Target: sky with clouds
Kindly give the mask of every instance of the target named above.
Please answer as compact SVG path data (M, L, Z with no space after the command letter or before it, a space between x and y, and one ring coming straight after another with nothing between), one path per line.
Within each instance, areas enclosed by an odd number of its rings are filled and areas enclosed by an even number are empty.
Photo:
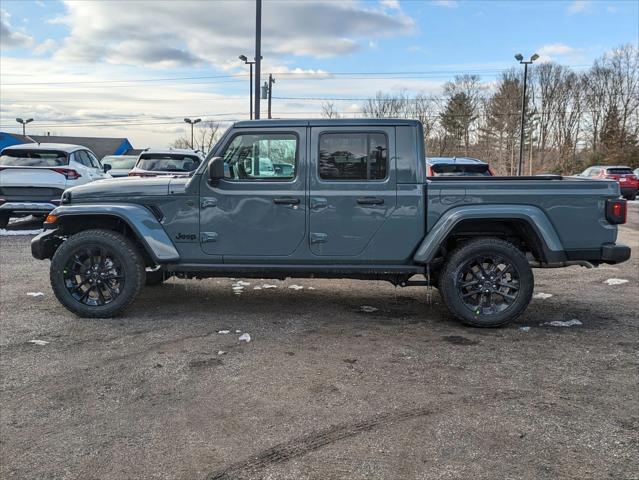
M28 130L34 133L128 137L136 147L165 146L186 132L185 115L224 122L248 118L248 70L237 58L241 53L253 58L255 2L249 0L155 1L89 1L1 0L0 5L0 130L18 132L15 117L35 117ZM639 1L574 1L336 0L322 1L264 0L262 32L263 75L274 74L273 103L274 116L282 118L319 116L323 98L332 98L339 111L356 116L364 98L374 96L378 90L440 93L443 83L460 73L475 73L488 83L502 71L517 64L512 55L538 53L543 61L557 61L578 70L587 68L593 60L617 45L639 42Z

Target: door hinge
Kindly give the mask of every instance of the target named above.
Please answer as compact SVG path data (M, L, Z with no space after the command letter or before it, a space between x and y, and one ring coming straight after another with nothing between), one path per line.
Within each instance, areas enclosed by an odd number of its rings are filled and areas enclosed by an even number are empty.
M218 235L216 232L202 232L200 238L201 243L208 243L217 241Z
M328 235L325 233L312 233L311 232L310 237L311 244L315 244L326 243L328 239Z

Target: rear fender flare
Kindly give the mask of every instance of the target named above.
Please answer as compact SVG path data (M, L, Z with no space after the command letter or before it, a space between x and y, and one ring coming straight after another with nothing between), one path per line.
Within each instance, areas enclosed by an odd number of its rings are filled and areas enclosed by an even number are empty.
M517 220L526 222L534 231L541 242L547 262L564 261L566 258L562 243L555 229L547 215L538 207L527 205L467 205L453 208L445 212L422 241L413 258L416 264L427 264L434 259L440 247L446 240L457 224L465 220Z
M176 248L159 221L150 210L140 205L130 204L107 205L93 204L83 204L79 205L66 205L58 207L50 213L58 217L57 223L63 224L65 218L83 216L91 217L97 215L115 217L125 222L138 238L151 258L157 263L166 263L179 261L180 256Z

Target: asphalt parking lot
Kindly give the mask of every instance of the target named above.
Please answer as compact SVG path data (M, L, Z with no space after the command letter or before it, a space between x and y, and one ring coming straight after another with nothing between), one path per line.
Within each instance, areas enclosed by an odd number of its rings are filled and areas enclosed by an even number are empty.
M489 331L464 327L449 316L435 291L429 306L425 288L396 289L387 283L315 280L247 281L234 291L232 279L171 280L161 287L147 288L124 317L105 320L77 319L57 302L48 283L48 262L31 258L28 235L0 236L0 342L1 404L0 419L1 477L24 479L327 479L610 478L639 478L639 203L632 203L628 224L620 229L620 241L633 246L633 258L625 264L589 270L579 267L535 271L537 297L515 325ZM548 323L578 321L582 324L563 328ZM250 333L250 343L238 341L243 333ZM10 231L37 226L13 224Z

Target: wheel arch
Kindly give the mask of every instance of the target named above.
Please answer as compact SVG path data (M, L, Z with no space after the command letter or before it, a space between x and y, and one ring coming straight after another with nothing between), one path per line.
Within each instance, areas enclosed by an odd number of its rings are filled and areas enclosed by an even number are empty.
M439 256L444 256L461 242L470 238L491 237L504 238L516 244L521 250L531 252L535 259L542 263L548 263L565 261L566 257L559 236L547 215L538 207L523 205L483 205L481 206L463 206L452 209L444 213L426 236L415 253L414 258L415 263L429 263Z
M138 205L105 206L100 205L74 205L58 207L51 213L58 218L52 226L57 229L61 235L66 236L90 229L98 228L116 231L135 242L139 247L149 265L173 262L179 260L179 254L160 222L149 209Z

